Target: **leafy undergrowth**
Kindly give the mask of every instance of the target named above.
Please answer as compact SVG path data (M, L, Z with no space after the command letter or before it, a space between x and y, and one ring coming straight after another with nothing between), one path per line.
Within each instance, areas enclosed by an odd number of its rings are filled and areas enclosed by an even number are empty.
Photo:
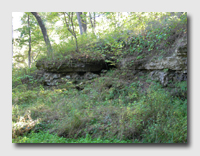
M149 80L144 91L144 83L141 78L128 83L116 75L116 71L110 71L104 75L89 81L85 85L83 90L79 91L73 87L73 83L69 86L67 83L51 89L45 88L38 83L36 86L31 88L26 84L21 83L20 75L13 77L13 87L12 98L13 102L12 106L13 138L13 142L48 142L44 137L39 135L52 137L49 142L96 142L100 143L107 142L121 142L129 140L128 142L153 143L187 143L187 97L183 98L177 96L173 96L163 88L159 84ZM187 90L185 83L176 84L180 92ZM17 75L15 70L12 75ZM99 140L96 138L103 138Z
M160 13L160 19L153 16L151 18L144 16L142 21L134 18L134 23L130 24L127 26L117 28L113 31L107 32L106 34L100 33L98 38L94 35L90 34L86 35L82 35L78 38L79 48L78 53L76 50L75 42L70 40L67 42L61 42L58 46L57 44L53 45L54 53L54 58L47 57L44 55L39 56L39 60L42 60L47 63L52 62L52 64L57 62L68 61L71 59L77 59L86 58L89 60L106 60L111 57L117 62L124 56L135 56L139 59L146 58L150 56L161 57L170 53L174 47L173 46L176 39L187 35L187 14L185 13L178 15L180 13L175 13L175 15L166 14Z
M130 140L119 140L115 139L109 140L99 138L101 137L94 139L96 138L92 139L90 135L86 135L86 137L84 138L73 139L67 138L67 139L63 137L58 137L57 135L53 134L51 134L48 132L45 133L41 131L42 132L36 133L32 133L27 136L21 137L16 138L18 139L12 139L13 143L132 143L132 141ZM137 143L137 141L134 142Z

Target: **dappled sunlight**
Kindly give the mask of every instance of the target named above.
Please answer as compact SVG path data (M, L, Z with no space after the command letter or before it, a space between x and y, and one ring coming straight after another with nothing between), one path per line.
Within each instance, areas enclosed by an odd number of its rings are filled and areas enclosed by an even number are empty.
M21 136L31 131L36 125L40 123L41 119L39 118L35 120L32 120L31 115L31 111L29 110L27 114L26 112L24 116L20 116L17 122L16 123L12 123L12 137L13 139L19 137L17 136Z

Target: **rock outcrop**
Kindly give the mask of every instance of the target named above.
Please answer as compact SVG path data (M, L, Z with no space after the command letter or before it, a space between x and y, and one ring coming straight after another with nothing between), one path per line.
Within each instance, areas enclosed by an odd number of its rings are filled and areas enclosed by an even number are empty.
M83 74L84 73L80 74L76 73L77 72L71 73L65 73L59 74L61 73L55 73L45 72L44 75L44 84L50 86L55 86L59 84L59 83L63 83L67 81L64 80L77 80L75 81L84 80L90 80L98 77L100 75L92 73L91 72L87 72Z
M46 62L41 60L37 62L36 67L41 70L44 70L48 72L55 73L63 73L80 72L97 72L104 68L105 67L105 63L102 59L98 60L91 60L84 58L80 58L82 59L75 59L60 61L62 62L57 61L56 63L56 61L52 63L53 62Z
M187 37L184 37L177 39L171 47L171 52L164 56L164 55L158 58L152 56L139 59L135 56L129 56L122 59L117 63L116 67L122 70L124 69L128 69L128 71L132 71L135 75L145 72L148 73L150 79L160 82L164 87L167 86L169 81L183 81L187 80ZM103 59L95 60L83 58L79 59L66 60L59 62L49 63L51 62L38 61L36 65L37 68L44 71L43 76L45 85L53 86L66 81L63 81L67 79L80 80L90 80L99 76L97 73L104 71L108 65Z
M143 72L145 71L149 73L149 77L153 80L160 81L160 82L163 86L167 86L167 85L170 80L173 81L183 81L187 80L187 38L185 37L186 38L181 38L176 41L173 46L176 48L172 48L173 51L167 56L160 59L159 58L151 57L138 60L134 57L129 57L122 59L118 66L123 69L124 68L129 68L127 69L134 71L138 71L134 73L138 73Z
M172 55L159 60L151 60L147 63L144 66L145 69L150 70L157 70L168 69L176 71L184 71L182 72L187 73L187 40L185 39L181 39L176 42L180 43L178 44L176 49L175 50L172 54Z

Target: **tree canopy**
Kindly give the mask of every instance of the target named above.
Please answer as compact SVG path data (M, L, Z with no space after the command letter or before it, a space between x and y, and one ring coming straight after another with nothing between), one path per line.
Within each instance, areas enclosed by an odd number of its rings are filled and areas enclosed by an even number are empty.
M183 12L174 13L166 12L93 12L44 12L36 13L25 12L21 18L21 27L13 31L19 32L21 35L14 39L14 49L22 49L18 51L13 50L14 64L28 65L28 61L34 63L38 58L47 56L52 59L54 54L56 58L78 53L82 55L89 55L93 53L92 55L104 55L107 49L109 52L115 51L115 55L121 53L120 48L124 46L129 47L130 51L141 51L147 45L149 51L154 50L156 42L159 42L159 38L163 38L167 39L171 34L169 32L173 29L179 29L176 31L182 31L183 27L177 28L177 22L181 20L183 24L187 19L187 14ZM134 35L138 35L137 40L141 43L136 45L139 47L128 46L128 42L131 42L130 37L134 38ZM94 45L104 45L104 47L100 46L94 50ZM31 45L31 51L28 55L28 50ZM154 33L157 33L156 39L155 37ZM125 50L124 53L128 53ZM132 41L136 42L136 40Z

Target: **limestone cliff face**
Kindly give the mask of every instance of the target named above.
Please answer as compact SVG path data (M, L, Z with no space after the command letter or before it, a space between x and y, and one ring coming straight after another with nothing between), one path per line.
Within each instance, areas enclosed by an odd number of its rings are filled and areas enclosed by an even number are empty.
M187 37L178 38L170 48L171 52L164 56L158 57L153 56L144 57L143 59L139 59L135 56L129 56L122 59L116 64L116 68L120 70L128 69L130 73L131 72L135 73L135 75L145 72L148 73L150 79L158 81L164 86L167 86L169 81L187 81ZM45 84L48 85L56 85L64 79L72 79L81 80L86 79L86 80L95 78L99 76L98 74L93 74L96 72L100 73L108 66L106 62L102 59L96 60L90 60L83 58L78 60L74 59L66 61L50 63L45 63L42 61L37 61L36 67L41 70L45 71L43 75Z
M42 61L38 61L36 65L37 68L43 70L47 71L48 72L57 73L61 73L78 72L97 72L101 70L105 65L105 63L102 59L98 60L88 60L85 58L81 58L83 59L76 59L66 60L59 62L58 61L53 63L50 62L50 63Z
M90 73L92 72L87 72L83 74L81 74L81 75L75 72L69 73L61 73L63 74L58 73L44 72L44 76L43 74L44 80L44 84L50 86L55 86L59 84L60 83L65 83L67 79L68 80L71 79L76 81L89 80L93 79L99 76L98 74Z
M77 81L84 80L82 79L89 80L98 77L98 74L92 73L93 72L99 72L104 68L106 64L105 63L102 59L96 60L91 60L84 58L80 59L76 59L66 60L59 62L52 62L54 63L45 62L41 60L37 62L36 66L38 69L43 71L44 84L50 86L54 86L60 83L64 83L67 79L79 80Z
M182 38L177 41L178 43L176 44L178 44L174 52L172 52L172 55L164 58L160 60L151 60L147 62L144 66L145 69L150 70L157 70L168 69L176 71L181 71L185 73L187 73L187 40Z
M122 69L125 68L129 68L127 69L134 71L138 71L134 73L138 73L143 72L145 71L149 73L149 77L153 80L160 81L163 86L167 86L168 82L168 81L172 80L173 81L183 81L187 80L187 38L186 37L176 40L176 41L173 46L175 48L171 48L172 50L170 54L164 57L164 55L161 59L157 57L157 59L153 56L139 60L136 59L136 57L129 57L122 59L118 66Z

